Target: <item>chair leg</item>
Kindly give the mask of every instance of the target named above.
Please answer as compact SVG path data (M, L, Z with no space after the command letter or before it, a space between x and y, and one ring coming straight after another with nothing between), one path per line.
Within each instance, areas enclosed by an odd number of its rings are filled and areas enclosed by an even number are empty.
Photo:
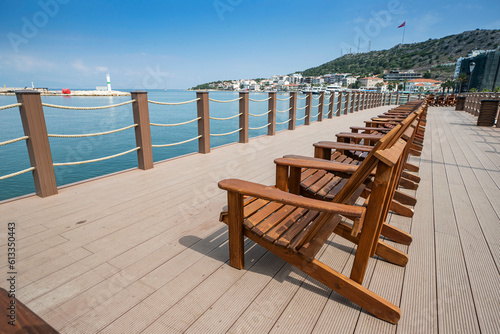
M412 236L408 233L401 230L393 226L386 223L384 223L382 229L382 235L397 243L405 245L410 245L412 241Z
M396 190L394 194L394 199L402 204L406 205L415 206L417 202L417 201L416 197L410 195L402 192L398 190Z
M390 206L390 210L397 214L402 216L411 218L414 214L414 210L402 204L395 200L392 200Z
M230 263L231 266L241 270L244 266L244 248L243 207L243 196L237 193L232 192L228 192L228 224Z

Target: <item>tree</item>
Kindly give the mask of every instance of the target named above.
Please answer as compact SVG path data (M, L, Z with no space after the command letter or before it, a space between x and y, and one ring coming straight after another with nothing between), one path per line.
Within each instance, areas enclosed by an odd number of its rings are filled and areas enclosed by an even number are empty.
M494 90L494 92L500 92L500 87L498 86L496 86Z
M484 88L479 92L489 92L490 90L488 88Z
M456 79L459 84L459 94L461 91L463 83L467 80L467 75L464 73L460 73L457 77L457 79Z
M424 73L423 77L429 79L431 78L431 73L428 69L428 71Z
M478 91L477 88L472 88L468 91L471 92L477 92Z

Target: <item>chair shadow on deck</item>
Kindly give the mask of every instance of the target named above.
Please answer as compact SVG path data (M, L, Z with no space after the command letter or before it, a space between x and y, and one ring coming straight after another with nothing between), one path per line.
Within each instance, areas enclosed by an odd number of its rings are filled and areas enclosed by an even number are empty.
M265 250L265 253L257 256L251 256L249 253L253 247L262 247L245 237L245 250L246 262L245 267L241 270L257 273L261 275L269 275L271 279L281 283L287 282L295 285L299 288L305 289L315 294L323 294L328 298L336 302L356 310L361 310L361 308L344 297L339 294L335 293L329 288L309 276L300 270L285 262L269 251ZM201 238L197 236L189 235L183 236L178 240L180 244L184 246L227 265L232 270L239 270L230 266L229 265L228 234L227 226L223 226L205 238ZM266 255L276 257L280 264L280 269L275 272L271 278L268 271L262 266L255 265ZM339 244L333 240L327 240L327 247L334 247L343 252L350 253L349 257L354 253L353 248L348 246Z

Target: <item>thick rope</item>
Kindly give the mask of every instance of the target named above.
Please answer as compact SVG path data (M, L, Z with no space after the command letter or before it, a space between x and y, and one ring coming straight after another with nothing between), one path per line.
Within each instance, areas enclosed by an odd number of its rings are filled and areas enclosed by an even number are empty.
M134 127L138 126L138 124L135 124L119 129L104 132L87 134L66 135L60 134L48 134L48 137L61 138L75 138L90 137L104 135L120 132Z
M298 97L297 98L298 100L302 100L307 98L307 96L302 98Z
M277 98L277 100L282 101L287 101L291 99L291 96L290 96L287 98L283 99Z
M316 117L320 114L318 113L314 115L309 116L312 118Z
M293 108L291 107L285 110L281 111L276 110L278 111L275 112L280 113L285 113L291 110Z
M334 110L330 110L329 112L324 115L327 116Z
M250 116L258 117L266 115L270 113L271 111L272 110L268 110L268 111L262 114L255 114L249 113Z
M271 97L268 97L268 98L261 100L256 100L249 98L250 101L257 102L263 102L267 101L271 99Z
M269 123L265 125L260 127L254 127L256 128L252 127L249 127L249 130L257 130L262 129L267 127L272 123Z
M327 103L329 104L325 104L325 106L329 106L333 103L331 102Z
M0 177L0 180L3 180L12 177L20 175L31 171L35 170L35 167L31 167L27 169L26 169L13 173L5 175Z
M297 110L301 110L306 108L307 107L309 106L307 105L305 106L300 108L296 108Z
M29 138L28 136L25 136L21 137L14 139L2 142L0 142L0 146L2 146L6 145L20 141L25 140Z
M317 98L313 97L312 98L313 100L317 100L321 97L318 96Z
M243 98L241 97L231 100L218 100L209 98L209 101L221 103L225 103L234 102L239 100Z
M287 123L291 121L291 118L289 118L289 119L283 122L276 122L277 125L279 125Z
M156 145L152 145L152 147L158 148L165 147L169 147L178 145L193 141L202 137L202 135L199 135L199 136L183 141L175 143L170 144Z
M192 100L181 102L170 103L164 102L160 102L156 101L148 100L149 103L161 105L181 105L190 103L195 102L201 99L199 98L197 98Z
M61 163L53 163L54 166L68 166L85 164L89 163L102 161L110 159L124 155L140 149L140 147L137 147L130 150L124 152L109 156L101 158L94 159L82 161L75 162Z
M235 118L243 114L241 113L237 114L236 115L224 118L211 117L211 116L208 118L215 120L227 120Z
M232 134L238 132L242 130L242 128L240 128L231 132L219 134L210 134L210 136L224 136Z
M315 105L311 105L311 108L315 108L319 106L319 104Z
M150 123L151 127L152 126L169 127L183 125L191 123L196 121L202 118L200 117L193 119L189 121L179 123L171 124L166 124Z
M307 116L307 115L301 118L297 118L296 121L304 120Z
M105 106L91 107L74 107L55 105L46 103L42 103L42 106L48 107L61 109L76 110L96 110L112 108L121 106L129 104L134 102L137 100L131 100L129 101L128 101L112 105Z
M22 105L22 103L15 103L17 104L13 104L2 106L0 106L0 110L6 110L4 109L14 108Z

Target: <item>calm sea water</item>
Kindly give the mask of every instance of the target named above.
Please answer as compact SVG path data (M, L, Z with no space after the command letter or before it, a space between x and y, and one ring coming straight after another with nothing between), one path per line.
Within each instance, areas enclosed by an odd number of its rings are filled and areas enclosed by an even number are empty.
M108 131L134 124L131 104L115 108L100 110L67 110L44 107L47 129L49 134L81 134ZM119 153L136 147L133 128L122 132L102 136L82 138L49 138L53 162L69 162L93 159ZM127 169L137 167L137 154L133 152L126 155L109 160L81 165L55 167L56 182L59 186ZM0 176L31 167L25 141L15 143L0 147ZM167 124L183 122L196 118L196 103L176 106L166 106L149 104L150 122ZM183 141L197 136L197 124L193 123L176 127L151 127L152 144L165 144ZM120 97L86 97L42 96L42 102L67 106L97 106L114 104L130 100L130 96ZM35 192L31 172L0 181L0 200ZM19 137L24 136L18 108L0 111L0 142ZM153 148L153 157L155 162L198 151L197 140L173 147ZM181 102L196 98L196 92L177 90L152 90L148 92L148 100L166 102ZM210 116L227 117L238 114L238 102L226 103L210 102ZM225 133L238 129L238 117L230 120L210 120L211 133ZM238 133L221 137L211 137L211 148L238 141ZM210 92L210 99L229 100L239 97L237 92ZM267 102L250 102L250 114L261 114L267 112ZM267 115L260 117L250 117L250 127L259 127L267 124ZM0 106L18 102L15 96L0 96ZM257 130L250 130L250 137L267 134L267 128ZM286 110L289 106L289 101L277 101L277 110ZM267 93L249 93L252 99L267 99ZM288 113L277 113L277 122L285 122L288 118ZM287 124L277 125L277 131L287 130ZM305 109L297 110L297 118L304 117ZM298 100L298 108L304 107L306 99ZM286 93L278 93L278 98L285 98L290 95ZM305 124L303 120L297 122L297 126ZM312 109L312 115L317 114L317 109ZM316 99L313 104L318 104Z

